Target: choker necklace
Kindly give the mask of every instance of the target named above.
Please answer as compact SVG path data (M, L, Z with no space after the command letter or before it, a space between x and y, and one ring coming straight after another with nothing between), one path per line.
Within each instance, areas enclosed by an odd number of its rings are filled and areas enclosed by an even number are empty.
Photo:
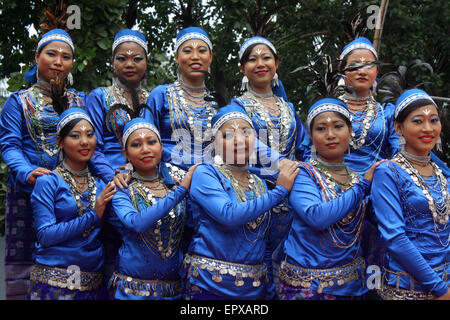
M132 173L132 177L135 179L147 182L152 182L160 178L158 174L156 174L152 176L142 176L136 171L135 171Z
M203 83L202 85L198 86L194 86L190 85L187 83L182 79L178 79L178 81L182 87L183 87L190 90L195 91L202 91L206 90L206 86L204 82Z
M239 166L228 164L224 164L225 167L229 170L239 171L241 172L248 171L248 166Z
M269 93L258 93L253 90L249 87L247 91L256 97L261 98L270 98L274 96L273 91L272 93L272 89Z
M346 94L345 97L346 100L351 101L366 101L370 99L371 97L371 95L370 94L364 97L354 97L356 96Z
M415 162L418 162L418 164L424 167L429 164L431 160L431 156L430 155L424 156L419 156L412 154L408 152L404 149L403 148L400 152L404 157Z
M329 169L332 169L333 171L337 171L346 169L346 165L344 161L337 163L333 163L325 161L319 157L318 156L317 161L320 163L324 166Z
M71 168L70 167L65 161L62 161L62 167L69 172L72 176L83 177L83 176L87 176L89 172L88 166L86 166L83 170L79 171L76 171Z

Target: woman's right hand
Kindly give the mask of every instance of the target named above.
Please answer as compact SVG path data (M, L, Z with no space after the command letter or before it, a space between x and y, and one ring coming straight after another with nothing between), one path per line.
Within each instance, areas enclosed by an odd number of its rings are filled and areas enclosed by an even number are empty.
M129 187L128 186L128 182L132 181L131 180L131 175L125 172L121 172L119 171L125 170L126 164L122 165L122 166L115 170L115 175L113 179L113 181L116 185L118 187L121 189Z
M279 163L279 172L280 170L278 177L276 181L276 184L284 187L289 191L291 191L294 182L296 177L299 172L298 164L297 162L286 159L282 159Z
M40 176L47 174L51 174L53 172L50 170L45 168L39 167L32 171L28 178L28 182L30 185L34 185L36 183L36 179Z
M180 185L184 187L189 191L190 185L192 180L192 176L196 168L199 164L196 164L191 167L190 167L188 171L185 175L182 181L181 183L180 181Z
M117 189L115 188L115 184L112 180L106 186L99 196L97 197L94 209L100 219L102 218L107 204L113 197L113 196Z
M373 164L371 168L364 174L364 179L369 180L367 181L372 182L373 178L374 171L377 166L381 163L388 160L381 160Z

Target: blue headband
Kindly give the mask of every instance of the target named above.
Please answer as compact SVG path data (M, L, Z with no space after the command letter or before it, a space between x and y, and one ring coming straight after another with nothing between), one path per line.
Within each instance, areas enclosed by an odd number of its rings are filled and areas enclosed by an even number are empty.
M123 29L117 33L114 39L114 41L112 47L112 51L114 54L115 49L121 44L125 42L134 42L141 46L148 55L148 43L144 35L140 32L135 30L127 29Z
M64 111L60 116L57 125L56 133L57 135L58 136L63 128L70 122L75 119L83 119L87 121L93 126L92 122L86 111L84 109L76 107L72 107Z
M213 135L215 135L222 125L226 122L230 120L237 119L242 119L246 121L253 127L252 121L249 117L246 112L241 106L235 105L226 105L219 110L213 117L211 121L212 131Z
M310 130L310 125L313 119L320 114L326 112L337 112L341 114L347 118L352 123L352 117L350 113L347 105L341 100L333 98L325 98L319 100L311 106L308 112L307 121L307 126Z
M409 89L411 90L407 90L400 95L396 102L396 106L395 110L394 119L396 119L400 113L402 111L410 105L416 101L421 100L427 100L432 104L437 107L436 103L433 100L426 92L420 89Z
M38 43L37 48L38 53L45 45L55 41L60 41L66 43L71 49L73 54L74 50L74 46L71 38L68 33L64 30L60 29L54 29L49 31L43 35ZM36 63L31 69L29 69L25 75L26 80L31 83L37 83L37 74L38 67Z
M263 37L257 36L256 36L246 40L241 46L239 52L239 59L240 61L247 48L255 44L263 44L267 45L276 55L277 52L275 48L271 42L267 39Z
M339 58L341 60L349 53L354 50L357 49L364 49L368 50L373 54L374 54L375 58L378 59L378 55L376 50L370 40L364 37L361 37L354 40L345 46Z
M152 124L148 121L143 118L138 118L133 119L126 124L123 129L123 134L122 141L124 148L126 145L126 143L130 135L135 131L141 129L146 129L150 130L156 134L161 142L161 138L158 129Z
M176 37L175 52L177 52L178 48L185 42L189 40L196 39L198 39L204 41L208 46L211 51L212 51L212 44L207 33L202 29L198 27L188 27L186 28L181 30Z

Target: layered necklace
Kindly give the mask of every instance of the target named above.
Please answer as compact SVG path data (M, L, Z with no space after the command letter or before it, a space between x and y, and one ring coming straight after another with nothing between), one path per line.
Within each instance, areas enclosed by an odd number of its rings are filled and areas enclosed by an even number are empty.
M288 141L295 139L296 127L289 136L291 129L291 122L295 117L286 101L272 93L264 94L255 93L251 88L243 94L244 99L249 101L251 105L244 105L251 118L257 120L259 128L266 128L267 130L269 146L278 152L285 153ZM261 102L268 99L272 100L275 99L275 105L273 102L267 103ZM272 115L279 114L279 119L273 120ZM288 153L290 155L295 145L295 140L291 145L293 146ZM260 117L263 122L258 121Z
M163 260L171 258L177 251L182 237L185 216L184 214L185 210L183 201L181 201L164 217L155 222L152 229L139 234L140 239L148 250L153 253L156 251ZM159 178L162 179L158 176L154 177L143 177L138 174L133 173L133 181L129 187L130 197L136 210L140 211L139 202L142 201L148 207L156 204L156 200L152 190L143 183L146 181L155 181ZM171 191L163 182L162 184L166 191L166 194Z
M347 190L360 181L357 173L348 169L344 163L334 164L336 163L329 163L319 158L310 160L310 164L315 168L316 173L315 175L321 187L324 202L338 198L343 193L336 190L336 185L342 186L346 187ZM336 223L328 227L328 233L331 239L331 245L343 249L347 249L352 247L360 237L362 232L364 222L365 210L365 202L361 200L361 204L346 216ZM342 183L333 178L330 171L342 170L344 167L348 178L348 182ZM350 241L341 239L342 235L347 236L351 235Z
M219 165L215 165L218 170L228 179L231 181L232 187L237 198L238 202L244 202L249 201L243 189L251 190L256 198L260 197L265 191L264 186L261 180L256 175L252 174L248 171L248 167L243 167L247 172L247 185L244 185L245 182L237 180L232 173L231 170L235 170L238 168L237 170L243 170L239 167L225 164L221 164ZM245 224L248 230L252 231L260 227L269 214L270 213L266 212L255 220ZM265 231L261 234L264 235Z
M195 140L201 142L209 140L211 133L211 121L216 111L214 107L216 104L215 102L205 101L205 97L208 93L206 87L203 85L199 87L194 87L187 84L183 80L178 80L173 85L168 87L168 96L170 112L170 119L173 131L180 128L187 128L193 136Z
M87 208L94 210L95 205L96 201L96 196L97 190L94 179L90 173L87 167L81 171L75 171L68 166L63 160L55 170L63 179L69 186L72 194L76 202L78 216L80 217L84 215ZM84 189L82 186L86 184L86 183L82 183L80 187L74 178L75 177L83 177L87 180L87 196L84 195L86 191L79 191ZM93 226L83 232L83 237L88 237L91 232L94 228ZM88 201L88 205L83 205L83 200Z
M377 103L375 99L371 94L366 97L361 98L357 98L344 94L338 98L342 100L348 105L350 111L354 114L361 111L365 112L362 118L362 122L360 122L361 133L357 138L355 132L359 129L354 125L358 123L355 120L353 124L355 127L351 132L352 138L349 145L356 150L362 147L366 143L366 139L369 131L373 124L377 116ZM356 105L360 107L364 106L363 111L359 108L351 108Z
M432 162L430 157L421 157L413 155L403 150L394 156L393 160L399 164L410 176L415 185L421 189L428 202L428 206L433 218L435 225L435 230L439 232L437 223L445 226L449 220L450 208L450 198L448 190L447 180L442 171L434 162ZM431 165L436 176L438 186L439 184L440 195L435 199L430 192L430 188L417 169L413 166L412 162L417 162L422 163L422 166Z

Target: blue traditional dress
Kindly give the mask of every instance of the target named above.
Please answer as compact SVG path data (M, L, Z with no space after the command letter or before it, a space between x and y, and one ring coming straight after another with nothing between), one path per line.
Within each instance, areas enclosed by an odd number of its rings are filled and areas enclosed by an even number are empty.
M267 153L268 157L258 152L256 162L251 165L250 170L273 183L276 179L277 175L270 171L270 167L277 163L282 158L286 158L290 160L303 160L303 156L304 148L302 144L305 135L305 131L302 123L292 103L288 102L280 80L273 83L273 95L277 100L277 104L279 107L279 115L272 115L260 102L257 97L251 89L251 84L247 84L248 90L241 96L233 99L232 103L242 106L248 115L252 120L258 139L267 146ZM273 225L271 237L272 244L276 247L284 241L290 228L290 224L292 220L293 214L286 198L286 200L274 209L276 213L273 218ZM276 49L270 41L262 37L256 36L245 41L240 48L239 55L240 59L251 46L258 44L263 44L269 47L276 55ZM273 154L272 150L279 154L277 159ZM276 252L282 253L282 246L280 246ZM279 256L274 258L279 264Z
M72 176L71 169L62 161L51 174L39 177L31 195L31 203L33 211L34 225L37 237L33 259L34 264L30 272L30 299L35 300L88 300L101 298L99 289L103 278L101 271L104 257L103 246L98 236L100 229L101 221L94 210L96 198L105 187L105 182L91 175L87 167L83 174L87 177L88 187L84 192L80 193ZM62 113L58 125L58 129L74 119L84 119L90 121L85 110L78 108L71 108Z
M285 257L281 263L278 293L280 299L350 299L363 296L367 291L365 284L365 261L362 255L360 244L366 210L365 199L370 190L370 182L359 177L358 173L349 170L350 183L345 190L334 181L325 166L318 159L312 159L308 162L299 164L300 171L296 178L288 199L294 210L294 216L291 228L284 246ZM311 107L308 116L308 127L314 117L321 113L331 111L338 112L351 119L347 106L342 101L335 99L321 99Z
M8 184L6 198L6 245L5 264L6 298L11 299L25 299L28 288L29 270L32 263L32 252L34 245L35 237L32 222L30 195L34 187L28 183L28 177L33 170L39 167L54 169L57 163L56 125L58 120L58 115L54 110L52 104L43 99L43 92L34 85L28 89L12 93L3 106L0 118L0 148L3 160L9 168ZM61 41L68 44L73 49L73 44L68 34L64 30L56 29L45 33L39 42L37 50L39 50L52 41ZM66 91L69 107L83 107L85 103L85 94L71 89ZM37 64L26 74L26 79L33 84L37 82Z
M273 249L268 239L272 216L270 209L277 205L287 196L288 192L285 188L279 185L269 191L264 181L249 172L249 184L250 190L242 191L226 164L202 164L196 168L192 178L190 193L192 205L194 233L185 258L184 263L187 269L185 299L257 299L272 298L274 294L271 263L271 258ZM216 122L219 128L223 123L220 118L228 120L239 118L244 119L251 124L251 121L239 106L228 106L221 109L213 119L213 129Z
M450 280L448 276L450 272L450 229L449 225L450 199L449 193L450 171L448 167L440 161L435 161L431 155L431 164L434 170L434 175L427 177L421 176L401 150L392 160L380 164L375 170L371 193L376 215L379 221L378 226L387 249L384 258L380 294L383 299L400 299L404 300L415 299L433 299L446 293L450 287ZM396 115L410 104L420 99L428 100L428 104L436 104L423 90L413 89L402 94L396 104Z
M88 95L87 100L86 109L93 123L97 140L96 154L94 159L95 163L102 164L101 169L102 175L107 181L111 181L114 177L115 171L127 162L122 152L122 134L124 126L131 120L129 115L122 109L115 110L111 116L107 118L108 113L113 106L117 104L123 104L134 110L135 106L130 106L125 97L126 89L119 79L114 78L112 86L96 88ZM101 236L105 245L106 253L106 277L109 279L114 259L121 244L120 234L109 223L105 223L102 229ZM146 53L148 52L147 43L144 35L137 30L123 29L116 34L112 48L113 55L115 50L120 44L127 42L132 42L136 43L142 47ZM144 103L147 101L149 93L143 89L138 90L139 100Z
M151 110L144 110L144 118L153 123L157 128L161 134L162 142L164 146L162 161L175 165L187 171L193 164L201 162L212 162L213 148L211 144L211 119L216 114L217 103L214 101L204 101L203 106L193 106L189 100L191 96L182 78L181 74L178 74L178 79L175 83L158 86L151 91L148 101ZM175 52L185 41L196 39L204 41L212 52L212 45L207 34L203 29L196 27L188 27L179 32L176 39ZM203 86L197 90L206 90L206 87Z
M172 178L179 179L178 172L169 172L164 163L160 163L158 173L166 187L168 192L164 198L156 198L151 191L137 175L129 184L128 189L119 190L114 196L112 202L113 213L109 221L118 229L122 236L123 242L118 254L115 270L110 280L110 288L115 299L126 300L165 300L180 299L183 292L183 286L180 271L182 265L183 257L180 247L186 215L186 205L184 199L187 193L187 189L180 185L176 186ZM146 128L159 135L155 127L143 119L137 118L131 121L125 126L124 145L126 144L126 136L138 129Z

